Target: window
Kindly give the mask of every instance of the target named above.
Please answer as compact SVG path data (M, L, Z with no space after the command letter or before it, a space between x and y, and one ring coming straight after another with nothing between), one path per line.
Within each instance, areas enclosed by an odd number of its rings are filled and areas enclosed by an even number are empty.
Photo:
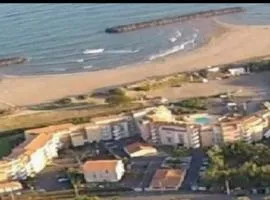
M172 138L171 137L167 137L167 141L168 143L172 143Z

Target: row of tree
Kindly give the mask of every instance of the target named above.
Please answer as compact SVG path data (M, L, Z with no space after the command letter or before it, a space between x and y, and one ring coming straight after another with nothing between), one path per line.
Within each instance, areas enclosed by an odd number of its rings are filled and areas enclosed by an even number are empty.
M270 151L269 147L263 144L249 144L242 142L238 142L233 144L227 144L221 147L216 146L212 148L208 151L208 155L210 160L210 167L206 173L205 172L204 178L214 185L221 187L226 187L228 193L230 192L228 188L233 188L240 187L244 189L249 189L253 188L270 186Z

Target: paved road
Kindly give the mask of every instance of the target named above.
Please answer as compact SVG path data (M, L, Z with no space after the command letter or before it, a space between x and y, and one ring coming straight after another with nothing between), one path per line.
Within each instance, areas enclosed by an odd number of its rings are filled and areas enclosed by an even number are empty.
M181 188L187 190L189 190L191 185L196 183L199 177L199 173L200 167L202 164L203 159L204 155L203 151L199 149L195 149L192 154L192 158L190 166L187 172L186 176L184 180Z
M161 165L164 159L164 157L156 157L155 160L150 161L146 170L143 178L142 185L143 189L147 188L150 184L153 177L156 171Z
M186 193L176 194L164 192L165 193L153 194L146 194L138 193L138 195L134 194L127 195L119 197L117 197L117 199L122 200L167 200L232 200L235 198L226 195L224 194L202 194ZM262 196L250 196L248 197L252 200L264 200L264 197ZM110 200L114 198L113 197L109 197L107 198L103 197L102 199L106 200Z

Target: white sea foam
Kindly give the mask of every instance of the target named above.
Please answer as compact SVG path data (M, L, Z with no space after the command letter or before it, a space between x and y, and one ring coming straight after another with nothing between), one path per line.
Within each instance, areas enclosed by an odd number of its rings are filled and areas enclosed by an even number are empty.
M173 54L179 51L184 50L186 46L190 44L194 44L195 42L195 40L197 36L195 37L194 37L190 40L184 42L180 45L173 46L172 48L158 54L153 55L149 57L149 60L152 60L163 57L168 55Z
M82 52L85 54L97 54L105 52L103 51L105 50L101 48L99 49L87 49Z
M171 40L169 41L173 43L177 41L177 38L173 37L168 39Z
M199 29L195 28L193 28L194 31L198 33L199 31Z
M105 51L105 53L118 54L123 54L136 53L140 51L139 49L131 50L133 49L121 49L119 50L109 50Z
M180 37L182 36L182 33L179 31L176 32L177 35L175 36Z
M85 62L84 61L84 59L77 59L76 62L81 63Z
M94 67L90 65L88 66L83 66L83 69L90 69Z
M66 68L50 68L50 71L59 72L63 72L67 70Z

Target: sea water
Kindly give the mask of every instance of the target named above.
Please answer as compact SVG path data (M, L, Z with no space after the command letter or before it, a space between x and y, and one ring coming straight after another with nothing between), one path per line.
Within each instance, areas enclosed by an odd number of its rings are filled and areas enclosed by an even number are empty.
M0 67L0 75L18 75L39 74L62 73L69 73L95 70L99 70L141 62L148 62L181 52L189 51L201 45L205 40L204 33L211 25L190 22L174 24L153 28L143 29L135 31L118 34L111 34L105 33L105 29L112 26L131 23L138 22L170 16L175 16L184 14L212 9L218 9L227 7L244 6L248 11L244 13L221 17L222 20L234 23L259 24L267 24L270 20L270 6L267 4L0 4L0 58L19 56L27 57L30 60L24 64L4 67Z

